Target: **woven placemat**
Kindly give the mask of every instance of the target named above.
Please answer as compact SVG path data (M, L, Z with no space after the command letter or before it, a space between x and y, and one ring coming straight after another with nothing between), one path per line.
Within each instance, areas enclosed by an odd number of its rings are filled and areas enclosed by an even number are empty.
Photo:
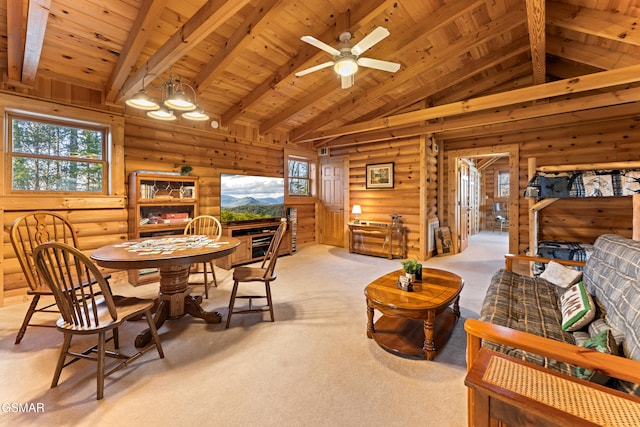
M495 385L575 416L603 426L640 426L640 404L572 381L498 357L492 356L483 378L484 381Z

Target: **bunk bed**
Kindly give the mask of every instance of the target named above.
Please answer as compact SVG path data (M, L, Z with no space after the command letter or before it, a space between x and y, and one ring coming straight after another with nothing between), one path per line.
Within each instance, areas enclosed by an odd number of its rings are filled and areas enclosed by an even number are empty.
M525 190L525 197L529 199L529 247L528 254L554 258L570 259L580 261L586 261L592 249L592 244L584 242L544 241L539 241L539 212L561 199L570 198L625 196L633 196L633 239L640 240L640 161L631 161L543 166L536 166L536 158L529 158L528 173L529 181ZM534 267L534 273L540 273L539 269Z

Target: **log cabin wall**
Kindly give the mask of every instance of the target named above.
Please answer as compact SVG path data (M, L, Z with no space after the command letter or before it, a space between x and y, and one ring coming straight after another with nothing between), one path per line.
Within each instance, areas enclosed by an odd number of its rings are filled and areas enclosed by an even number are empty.
M5 168L7 156L2 163L2 197L0 214L4 230L3 237L3 261L1 267L0 305L4 304L6 298L15 297L16 301L25 298L27 284L10 242L9 232L12 222L19 216L34 210L50 210L58 212L69 219L74 225L78 233L80 249L87 253L96 248L126 237L127 233L126 189L124 178L124 118L120 115L87 108L80 108L65 104L42 101L27 97L3 93L0 99L0 110L3 116L0 126L3 137L3 155L6 145L5 138L10 130L4 129L6 116L9 112L16 111L66 119L74 119L109 126L111 130L111 193L106 195L74 195L51 193L46 193L35 195L11 193L11 185L8 181L9 175ZM71 90L65 85L45 85L46 92L58 92L64 101L79 99L89 96L89 92ZM58 88L65 87L70 90L52 91L52 87Z
M437 153L432 148L432 140L425 136L398 140L363 144L356 147L332 147L331 155L347 155L349 160L349 197L351 205L358 204L362 207L361 220L389 223L391 214L396 213L401 215L400 221L407 228L407 258L425 259L432 255L427 252L426 238L428 222L437 217ZM366 189L366 164L389 163L394 162L394 189Z
M220 173L259 174L281 177L285 174L284 159L286 150L290 149L284 137L269 135L260 138L252 129L237 127L230 131L214 131L204 129L208 122L199 128L162 123L144 118L127 116L125 130L125 168L127 177L135 170L178 171L183 164L190 164L193 168L191 174L199 177L200 192L199 201L199 213L220 217ZM297 247L315 243L315 198L286 198L285 206L297 208ZM315 152L308 151L309 156L315 156ZM297 146L291 149L301 150Z
M518 250L522 254L529 245L528 220L528 200L522 196L528 180L528 158L535 157L538 166L603 162L638 160L640 149L640 130L637 126L637 117L631 117L605 121L596 121L564 127L558 127L543 129L533 129L500 135L473 136L444 139L441 143L444 147L445 159L450 150L490 147L517 143L519 147L518 173L518 183L519 210L517 215L510 213L510 221L517 220ZM585 199L565 199L557 202L541 211L539 222L539 240L566 240L592 243L601 234L614 233L627 237L632 236L632 197L606 197ZM444 207L448 204L445 199Z
M481 183L483 192L480 207L480 214L482 219L481 224L481 230L493 230L494 222L492 216L492 208L494 202L507 202L503 199L496 198L496 194L497 176L500 171L508 171L509 167L507 157L502 157L486 168L482 170L482 174Z
M3 93L0 102L3 120L0 127L4 127L4 119L8 111L20 111L62 118L88 121L111 126L111 194L104 196L32 195L16 195L10 193L3 161L2 185L3 189L0 213L4 228L2 256L0 260L0 307L8 297L12 303L26 299L27 284L11 245L8 231L13 221L19 216L32 210L49 210L56 211L69 219L74 225L78 233L80 248L88 254L95 248L128 238L127 182L130 172L140 169L148 170L179 171L181 166L187 163L193 166L193 174L201 177L200 213L219 216L219 174L223 172L244 173L258 173L283 177L284 153L288 146L286 140L272 136L258 137L256 130L245 126L235 126L231 129L215 131L200 127L179 126L109 111L115 108L103 104L99 92L61 83L54 83L46 79L39 79L37 86L27 91L19 87ZM286 206L298 208L297 247L315 243L315 198L285 200ZM298 152L305 152L304 148L296 146ZM8 131L2 129L3 141Z

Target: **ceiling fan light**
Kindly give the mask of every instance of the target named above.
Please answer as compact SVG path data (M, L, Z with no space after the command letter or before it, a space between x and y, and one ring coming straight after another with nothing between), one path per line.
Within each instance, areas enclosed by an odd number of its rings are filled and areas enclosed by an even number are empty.
M189 120L198 121L204 121L209 120L210 117L200 108L196 107L197 108L191 111L182 113L182 117Z
M155 110L161 107L143 88L141 90L125 101L126 105L135 108L145 110Z
M172 110L170 110L164 107L160 107L159 109L146 112L147 116L158 120L167 121L173 121L177 119Z
M172 109L180 111L189 111L195 109L196 105L189 99L183 91L178 91L173 93L164 101L164 105Z
M334 66L334 70L341 76L345 77L350 76L356 73L358 69L358 65L354 58L350 57L346 57L337 60Z

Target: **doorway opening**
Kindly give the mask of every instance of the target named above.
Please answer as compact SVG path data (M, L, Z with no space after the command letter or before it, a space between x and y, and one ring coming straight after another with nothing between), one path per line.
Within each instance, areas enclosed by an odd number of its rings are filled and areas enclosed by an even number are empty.
M488 238L494 233L508 236L505 252L518 253L519 236L518 232L519 214L518 179L518 144L503 146L447 151L447 179L450 190L446 195L447 219L451 232L453 243L453 253L461 253L474 239L470 236L483 235ZM495 221L496 203L500 206L507 221L501 227L500 231L494 231ZM492 170L491 174L487 173L483 181L482 172ZM500 166L492 169L492 165ZM492 180L487 184L487 179Z

